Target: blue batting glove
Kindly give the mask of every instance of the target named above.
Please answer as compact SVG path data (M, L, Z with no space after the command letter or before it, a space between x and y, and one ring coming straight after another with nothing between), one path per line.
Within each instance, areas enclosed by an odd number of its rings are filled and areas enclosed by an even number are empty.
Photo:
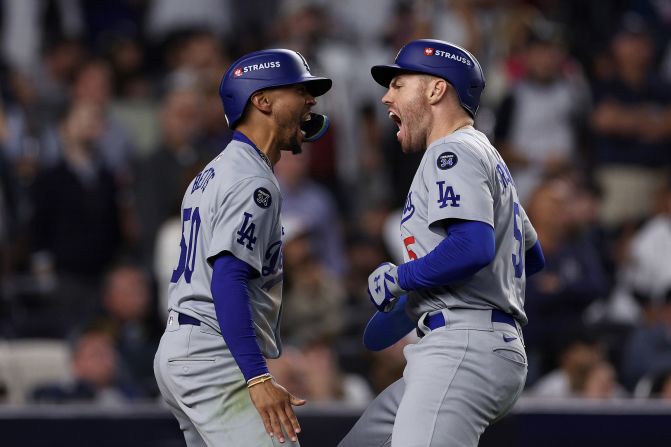
M369 275L368 282L368 293L369 297L377 309L382 312L388 312L393 309L395 303L399 297L406 293L399 285L397 270L397 266L391 263L387 262L377 267L375 271Z

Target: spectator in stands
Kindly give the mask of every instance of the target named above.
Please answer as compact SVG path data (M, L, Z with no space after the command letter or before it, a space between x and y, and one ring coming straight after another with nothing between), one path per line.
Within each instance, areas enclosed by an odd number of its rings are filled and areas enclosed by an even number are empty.
M647 313L651 318L639 327L634 330L626 341L623 352L621 368L623 382L629 389L633 389L640 380L645 377L654 377L665 371L671 369L671 288L665 293L663 302L648 300L646 306L651 310Z
M312 234L303 227L297 227L301 222L287 221L285 225L285 242L283 248L284 286L284 299L282 321L283 337L292 343L300 345L325 337L331 338L339 336L345 325L345 290L338 278L325 267L321 260L317 258L312 242Z
M495 131L497 146L512 172L520 199L525 203L536 186L547 176L563 172L569 167L578 167L581 163L578 152L578 129L585 120L588 110L588 92L584 80L565 54L558 25L542 20L536 20L529 33L524 54L525 75L512 88L501 104L497 116Z
M591 117L593 135L596 176L604 192L604 202L601 219L604 224L611 226L621 225L627 221L644 218L652 212L654 193L663 181L665 173L671 165L671 87L656 77L653 70L654 47L646 24L638 16L626 14L620 29L612 39L611 47L614 64L614 74L612 78L594 85L594 110Z
M349 265L349 269L345 279L345 284L347 295L346 333L356 338L357 343L360 344L362 332L369 318L373 314L374 310L366 293L369 272L388 259L382 241L363 232L357 232L349 237L346 245Z
M268 361L269 370L278 381L287 380L281 383L288 383L309 402L339 402L362 406L369 402L373 397L369 387L365 380L358 375L343 372L338 362L336 353L325 340L314 340L299 349L291 346L286 349L280 358Z
M547 398L565 398L578 397L596 399L605 399L625 396L625 391L618 383L615 369L605 357L603 346L596 338L584 329L577 329L572 335L568 335L564 345L560 350L558 362L559 367L542 377L531 388L529 393L533 396Z
M594 337L590 336L587 332L575 334L565 341L565 345L560 351L558 362L559 367L539 379L529 392L534 396L541 397L564 398L578 396L588 380L590 372L598 363L603 361L603 353L601 347Z
M114 173L118 181L127 185L130 166L135 154L135 145L130 136L127 129L112 115L111 110L113 95L114 80L111 66L105 59L92 59L83 64L75 75L71 93L73 101L88 101L94 103L100 110L102 120L102 129L95 142L98 155L107 168Z
M625 390L617 383L617 375L614 367L608 362L604 360L595 364L590 370L585 381L584 386L579 396L580 397L591 399L608 399L622 397L626 396Z
M309 238L310 248L320 263L328 269L331 275L341 276L346 268L340 220L334 199L327 189L310 179L308 169L313 147L304 147L303 153L285 157L275 166L275 172L281 187L283 197L282 206L282 219L287 222L287 227L294 221Z
M576 184L566 179L551 179L541 184L532 195L527 208L529 217L533 223L544 250L546 263L544 271L528 279L525 306L530 323L525 327L525 340L530 364L528 382L532 382L551 368L558 348L568 333L572 332L577 324L582 324L586 308L596 300L607 296L609 285L607 277L595 248L577 229L582 222L576 222L576 215L570 211L572 198L576 195Z
M370 402L373 397L371 390L366 381L356 374L344 373L339 365L337 355L327 342L323 340L311 343L303 347L302 351L304 359L305 370L306 390L305 398L311 401L335 401L362 406Z
M106 276L103 287L102 297L104 312L97 324L107 330L113 339L121 363L131 379L141 387L146 395L158 395L153 372L153 359L160 336L151 306L152 302L149 278L141 269L131 264L118 264Z
M56 276L58 286L53 295L54 309L49 321L57 326L55 335L63 335L74 328L77 322L85 321L93 316L99 307L98 301L100 280L104 271L122 247L122 239L117 186L110 171L96 158L95 143L103 131L103 112L97 104L81 100L72 104L61 122L59 135L64 157L55 167L41 172L36 178L32 189L33 215L31 225L34 272L51 273Z
M621 273L622 291L617 298L619 302L613 304L624 309L619 313L625 313L624 308L631 322L640 322L643 318L637 298L658 303L664 301L664 294L671 289L671 177L660 191L656 215L650 218L633 237L629 245L626 263Z
M140 237L141 251L147 266L152 265L156 233L161 224L167 219L174 216L176 207L181 203L182 190L177 190L184 185L185 179L193 179L199 170L211 160L199 150L198 139L202 131L202 99L197 90L191 87L178 87L166 93L161 110L162 143L151 155L140 163L136 171L136 185L137 213L140 226Z
M112 338L104 331L98 328L92 327L83 331L77 338L74 343L72 355L72 367L73 379L71 383L61 384L62 383L45 384L37 387L33 392L32 401L42 403L57 403L88 402L103 405L119 405L142 397L141 392L131 383L121 379L117 353Z

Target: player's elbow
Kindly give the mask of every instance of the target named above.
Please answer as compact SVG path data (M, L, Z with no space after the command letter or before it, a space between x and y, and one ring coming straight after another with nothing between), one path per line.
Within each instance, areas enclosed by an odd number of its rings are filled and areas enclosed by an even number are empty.
M465 251L468 255L464 259L467 264L466 269L473 274L490 264L495 259L495 235L492 227L487 224L480 222L474 222L469 224L468 232L465 234L468 245Z
M491 237L486 236L477 244L473 248L473 256L471 260L471 269L474 273L489 265L494 260L495 254L495 241L492 233Z

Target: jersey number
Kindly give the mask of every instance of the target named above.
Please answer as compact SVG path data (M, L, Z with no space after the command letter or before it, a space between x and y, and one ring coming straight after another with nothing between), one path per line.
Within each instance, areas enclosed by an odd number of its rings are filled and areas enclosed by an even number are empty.
M178 266L173 272L171 279L171 283L177 283L183 274L187 283L191 283L191 278L194 270L198 235L201 221L198 207L194 208L187 208L183 210L182 229L182 234L180 244L180 254ZM189 240L187 246L185 235L186 222L190 222Z
M516 278L521 278L523 274L524 270L522 251L524 244L522 237L522 233L520 228L518 225L518 217L521 221L520 211L520 207L518 203L514 202L514 213L513 220L514 222L513 235L518 244L517 255L513 253L512 256L512 261L514 268Z
M410 260L415 260L418 258L416 254L409 246L415 243L415 237L413 236L409 236L405 238L404 237L403 242L404 244Z

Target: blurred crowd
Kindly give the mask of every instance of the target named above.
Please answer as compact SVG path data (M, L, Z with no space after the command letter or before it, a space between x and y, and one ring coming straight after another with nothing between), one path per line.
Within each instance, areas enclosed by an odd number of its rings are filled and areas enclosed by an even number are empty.
M43 365L42 381L15 398L7 369L0 368L0 402L118 402L158 398L151 365L167 312L167 285L175 265L181 232L180 203L186 184L231 140L218 93L219 81L232 60L249 51L279 46L299 50L315 73L333 78L334 87L315 107L329 114L332 124L325 138L306 146L302 155L285 154L275 170L282 189L285 230L283 337L286 351L269 368L289 390L309 400L364 404L403 373L403 344L414 342L412 335L381 353L365 352L360 337L373 309L365 293L368 274L385 259L399 262L398 214L422 154L403 156L380 100L385 91L370 79L370 66L390 61L406 41L428 37L451 41L472 51L484 66L487 84L475 125L495 143L511 170L524 205L537 231L546 256L546 269L528 280L526 308L530 321L524 332L529 358L528 394L549 397L671 397L671 0L620 0L589 2L574 0L245 0L2 0L0 14L0 364L18 358L11 344L59 340L65 347L65 373L58 381L48 374L55 364Z

